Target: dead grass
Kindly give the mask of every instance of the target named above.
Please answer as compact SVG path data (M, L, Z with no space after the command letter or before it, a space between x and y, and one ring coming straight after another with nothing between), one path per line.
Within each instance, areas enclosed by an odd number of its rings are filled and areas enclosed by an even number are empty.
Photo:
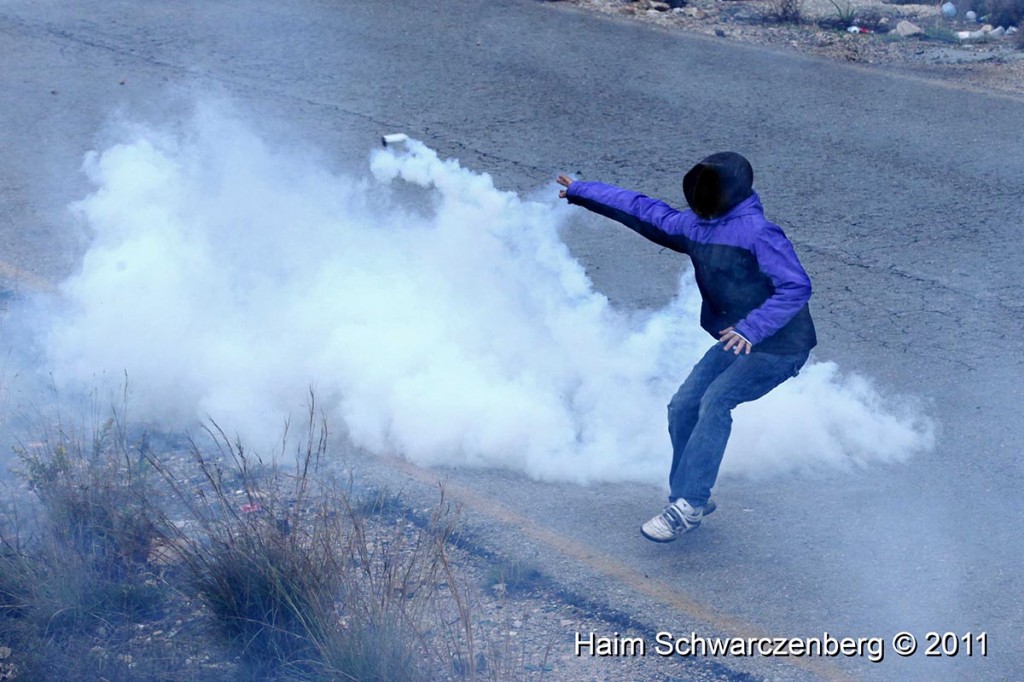
M804 0L768 0L763 11L763 20L768 23L785 24L801 24L804 20Z
M0 518L0 638L11 654L0 658L0 674L9 679L144 680L523 680L522 665L503 663L501 647L487 642L474 621L475 590L449 558L458 517L441 492L433 512L411 523L398 496L380 494L373 503L352 503L351 481L335 479L327 466L327 427L311 396L308 420L297 440L285 434L283 451L266 461L211 422L181 453L153 452L142 434L132 443L116 414L95 430L72 433L60 425L37 445L18 449L20 487Z

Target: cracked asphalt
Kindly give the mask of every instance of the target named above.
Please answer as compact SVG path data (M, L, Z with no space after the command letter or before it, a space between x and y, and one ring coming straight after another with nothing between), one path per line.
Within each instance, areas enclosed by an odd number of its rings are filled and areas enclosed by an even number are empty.
M7 293L48 287L72 271L85 243L66 207L90 190L79 170L83 153L104 143L112 115L161 122L185 116L197 96L227 98L271 140L311 148L340 167L359 168L380 132L402 130L494 178L499 187L529 192L549 186L556 172L576 172L681 202L680 173L704 153L732 148L750 157L769 217L785 226L815 284L813 305L820 341L815 356L874 377L882 390L919 397L940 426L936 451L907 463L811 477L730 482L721 488L715 522L668 549L643 542L634 529L660 499L661 491L633 485L571 486L533 482L501 471L418 470L360 460L364 477L428 495L439 476L467 495L467 518L486 539L545 566L561 584L662 630L891 637L898 632L989 632L988 656L833 659L814 662L730 659L728 669L766 679L1016 679L1024 665L1024 524L1021 399L1024 361L1021 245L1024 101L1005 96L988 96L890 73L669 32L531 0L450 0L444 4L353 0L128 2L9 0L0 5L0 239L0 289ZM566 236L598 288L621 307L657 306L670 298L683 261L607 222L581 215ZM700 678L700 661L679 669L666 660L666 674Z

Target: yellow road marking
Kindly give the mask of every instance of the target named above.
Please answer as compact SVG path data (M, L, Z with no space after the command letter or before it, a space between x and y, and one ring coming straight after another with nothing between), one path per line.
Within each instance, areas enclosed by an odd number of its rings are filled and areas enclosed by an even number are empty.
M58 288L55 284L47 280L10 263L0 260L0 276L22 285L33 291L51 293L56 292Z
M768 636L755 626L730 616L719 613L681 593L676 587L648 577L626 564L542 525L510 508L467 487L446 480L443 484L446 495L472 510L507 525L514 526L531 539L562 555L586 565L595 572L605 575L647 597L731 636L746 638L758 638ZM853 679L838 669L836 665L825 659L799 657L769 658L776 663L790 665L811 673L828 682L845 682ZM400 457L378 457L393 468L427 485L435 485L439 480L436 474Z

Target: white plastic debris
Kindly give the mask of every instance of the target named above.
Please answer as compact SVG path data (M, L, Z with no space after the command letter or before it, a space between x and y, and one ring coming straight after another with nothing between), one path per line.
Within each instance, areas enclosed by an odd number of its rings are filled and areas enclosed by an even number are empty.
M957 38L962 41L965 40L981 40L986 38L989 34L984 30L978 30L974 31L960 31L956 33Z
M853 34L858 34L861 32L859 27L855 26L851 26L847 28L847 32Z

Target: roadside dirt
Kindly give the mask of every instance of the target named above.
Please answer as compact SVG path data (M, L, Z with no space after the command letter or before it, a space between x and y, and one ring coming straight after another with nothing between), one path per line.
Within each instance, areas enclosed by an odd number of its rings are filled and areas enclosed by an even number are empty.
M667 3L650 0L569 0L573 4L592 11L627 17L673 30L685 31L745 43L801 52L833 60L892 70L943 82L954 87L1024 97L1024 51L1016 35L996 39L960 41L955 32L981 29L982 24L958 18L951 21L941 17L939 4L891 4L875 0L835 0L802 0L802 22L798 24L776 23L765 19L778 0L689 0L682 8L666 9ZM910 21L925 32L921 36L901 37L894 30L901 20ZM872 31L854 34L847 31L851 22ZM854 13L854 22L844 21L840 14Z

